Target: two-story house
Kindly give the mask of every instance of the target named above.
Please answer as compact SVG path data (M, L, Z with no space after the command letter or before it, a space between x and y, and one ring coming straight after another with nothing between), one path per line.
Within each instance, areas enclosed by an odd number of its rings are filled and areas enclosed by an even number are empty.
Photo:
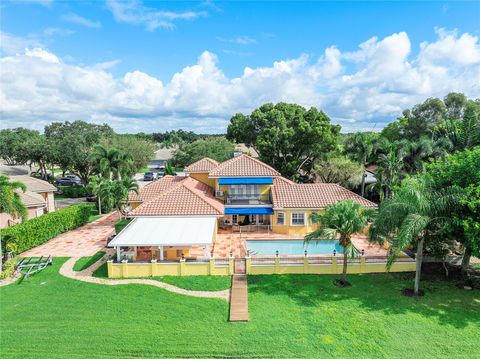
M270 166L244 154L220 163L209 158L205 158L185 168L186 177L166 176L145 186L138 194L131 194L129 200L132 211L128 214L133 220L109 245L117 249L117 257L126 255L133 260L148 260L152 258L163 260L184 257L207 257L212 253L217 256L235 255L243 257L246 253L246 240L283 240L302 239L304 235L316 229L310 220L311 213L321 211L327 206L341 200L351 199L367 207L374 207L375 204L352 192L336 184L298 184L282 177L280 173Z

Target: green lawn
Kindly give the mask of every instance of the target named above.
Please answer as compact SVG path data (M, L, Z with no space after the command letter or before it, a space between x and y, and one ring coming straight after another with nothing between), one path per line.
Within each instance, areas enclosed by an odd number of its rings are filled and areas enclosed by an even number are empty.
M75 271L81 271L88 268L89 267L95 263L106 254L105 253L104 251L100 251L95 254L94 255L80 258L75 262L73 269Z
M142 285L108 286L80 282L60 276L57 271L65 259L55 259L54 265L23 282L0 288L0 357L70 358L169 357L299 357L384 358L439 357L472 358L478 355L478 339L480 335L480 292L460 290L452 284L437 281L425 282L426 296L418 300L401 296L400 289L411 284L411 276L377 275L350 276L353 287L342 289L332 286L332 276L298 275L249 277L249 297L250 323L228 323L228 304L222 300L189 297L168 292L159 288Z
M185 276L181 277L177 276L160 276L158 277L149 277L149 279L153 279L177 286L178 287L190 290L219 291L230 288L231 284L231 276ZM97 269L93 274L94 277L104 278L108 278L107 269L107 264L105 263Z

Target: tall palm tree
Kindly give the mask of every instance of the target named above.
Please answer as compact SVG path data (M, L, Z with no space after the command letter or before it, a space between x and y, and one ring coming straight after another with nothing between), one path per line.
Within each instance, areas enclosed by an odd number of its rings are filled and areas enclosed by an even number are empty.
M127 203L129 194L133 192L138 194L139 188L138 183L134 180L129 178L125 178L121 180L117 180L113 182L112 190L112 194L115 206L118 211L122 212L125 205Z
M360 164L365 167L369 164L368 160L373 153L375 149L373 138L368 134L360 132L356 132L352 137L345 145L345 151L349 154L352 159L356 161ZM361 195L364 196L365 192L365 179L366 175L362 176L361 191Z
M121 151L115 148L107 148L101 145L95 145L92 155L92 158L95 163L98 173L103 177L107 179L116 179L120 176L121 158Z
M316 223L320 225L319 229L305 236L303 240L307 243L312 241L331 240L339 238L339 243L343 249L343 268L341 280L346 283L348 256L354 256L356 252L356 248L352 245L351 238L353 234L363 231L367 225L369 220L374 214L374 210L365 208L352 200L345 200L347 201L338 202L327 207L324 214L316 213L312 213L310 219L312 223Z
M443 224L449 220L450 214L460 197L459 193L455 189L449 188L438 191L432 190L431 179L425 176L406 179L396 191L394 197L387 199L381 203L374 223L369 232L370 240L382 243L387 241L391 244L388 251L388 266L391 266L401 251L412 245L416 245L416 270L414 290L414 294L418 296L423 255L423 249L425 238Z
M110 211L113 205L113 201L111 193L112 191L112 181L103 177L99 175L98 176L94 176L90 178L89 189L90 187L91 192L97 196L99 214L102 214L102 208L105 213L107 213Z
M135 173L135 164L133 158L131 154L126 152L120 152L118 156L118 178L124 179L125 178L131 178Z
M379 192L382 198L382 193L384 193L384 198L390 198L393 188L400 183L401 177L403 174L404 163L402 153L399 151L392 150L386 154L379 154L377 173L380 181L378 186L382 187Z
M16 218L20 218L24 221L27 217L27 210L21 199L20 192L26 192L26 187L24 183L17 181L11 181L8 176L0 175L0 213L6 213L15 219ZM2 264L3 258L1 240L0 241L0 272L2 269Z

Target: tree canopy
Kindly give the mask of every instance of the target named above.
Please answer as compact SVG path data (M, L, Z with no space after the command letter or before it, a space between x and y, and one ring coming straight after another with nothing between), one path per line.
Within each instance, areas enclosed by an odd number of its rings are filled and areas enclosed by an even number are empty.
M313 107L308 110L296 104L280 103L274 104L268 103L253 111L250 115L238 114L232 117L227 130L227 138L254 148L259 154L261 160L275 168L285 177L297 180L302 178L310 177L316 160L325 156L337 148L340 126L331 124L328 116L323 112Z
M464 260L462 267L465 272L467 268L470 260L470 256L480 256L480 146L474 149L462 151L448 156L443 160L436 161L428 165L427 170L428 174L432 176L434 185L438 189L444 188L450 186L457 186L461 191L460 208L451 214L453 220L448 222L448 225L442 233L437 238L437 242L444 242L445 237L455 240L463 244L465 248Z
M225 161L233 156L234 149L234 145L224 137L210 137L197 140L191 143L186 143L182 145L176 150L174 152L172 162L178 167L184 167L205 157L208 157L221 162Z

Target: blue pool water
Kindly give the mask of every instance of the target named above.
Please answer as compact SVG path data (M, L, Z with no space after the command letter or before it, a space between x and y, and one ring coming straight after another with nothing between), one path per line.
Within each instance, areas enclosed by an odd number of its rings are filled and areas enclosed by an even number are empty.
M250 255L275 255L278 249L279 255L291 254L292 255L302 255L306 249L308 254L333 254L334 248L338 254L343 253L343 249L339 244L338 240L325 240L312 242L306 245L303 240L247 240L246 242Z

